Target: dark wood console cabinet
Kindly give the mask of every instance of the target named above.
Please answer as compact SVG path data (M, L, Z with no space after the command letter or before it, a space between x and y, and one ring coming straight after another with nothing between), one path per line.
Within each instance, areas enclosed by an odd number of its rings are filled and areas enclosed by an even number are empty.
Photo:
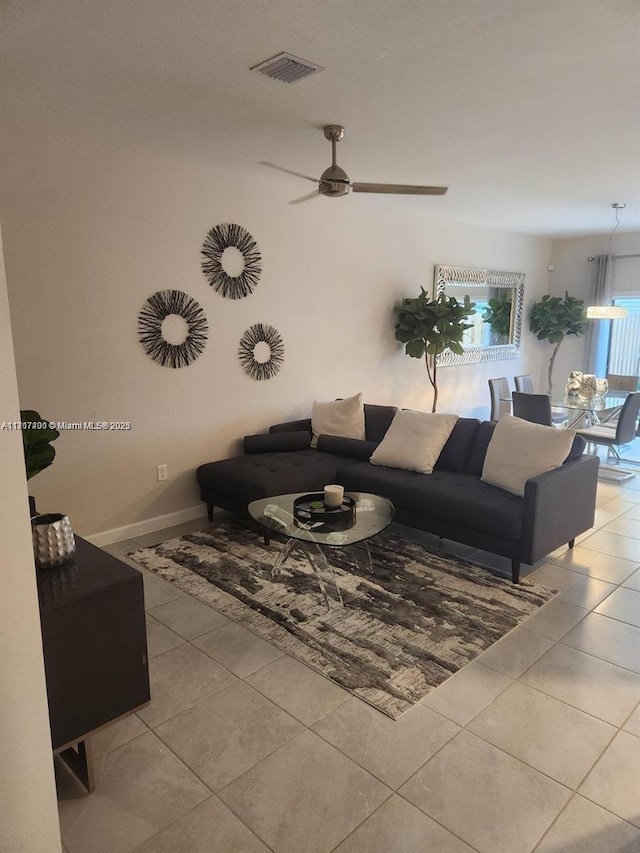
M76 555L72 561L56 569L38 571L37 577L48 701L53 750L64 759L91 791L93 784L89 735L97 730L145 705L150 700L142 574L97 547L76 536Z

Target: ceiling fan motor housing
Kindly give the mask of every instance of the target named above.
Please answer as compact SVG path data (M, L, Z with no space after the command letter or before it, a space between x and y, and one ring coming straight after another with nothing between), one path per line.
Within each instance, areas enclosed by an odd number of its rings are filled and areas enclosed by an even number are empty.
M328 196L344 196L350 192L351 186L349 178L345 171L337 165L333 164L324 171L320 179L319 186L319 190L320 194Z

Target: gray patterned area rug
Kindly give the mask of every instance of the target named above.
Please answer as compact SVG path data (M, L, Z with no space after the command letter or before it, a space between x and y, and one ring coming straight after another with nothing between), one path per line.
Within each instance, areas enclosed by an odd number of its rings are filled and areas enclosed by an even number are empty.
M518 585L467 560L436 552L386 531L365 543L330 550L327 554L345 605L340 607L332 578L324 571L331 609L327 607L317 579L303 551L296 547L277 577L272 577L272 566L283 544L275 536L267 547L255 528L234 519L217 522L203 530L129 553L130 558L279 647L394 719L527 618L554 595L553 591L525 580Z

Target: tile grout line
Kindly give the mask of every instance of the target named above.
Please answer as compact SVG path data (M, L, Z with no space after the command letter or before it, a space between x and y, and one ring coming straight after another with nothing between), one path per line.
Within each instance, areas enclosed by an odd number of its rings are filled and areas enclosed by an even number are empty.
M203 651L186 639L181 645L189 644L197 651L207 656L211 661L219 666L232 676L234 681L221 687L202 699L198 700L191 705L183 709L172 715L167 719L152 725L148 723L141 717L141 720L152 732L162 725L176 719L180 715L200 705L214 697L231 688L236 687L238 683L244 684L259 696L268 701L279 710L285 713L295 721L302 725L306 725L280 706L267 696L258 691L252 684L246 682L244 678L237 675L229 670L216 660L212 658ZM180 646L177 646L154 657L153 660L156 660L164 655L173 651ZM247 675L252 675L259 671L270 664L265 665Z
M640 674L632 670L591 654L581 649L574 647L562 642L565 635L563 637L555 641L553 645L538 658L513 681L520 682L522 678L548 654L557 646L561 646L586 655L591 658L635 675L640 679ZM608 724L615 727L621 728L622 727L601 718L571 703L550 694L538 687L522 682L526 686L538 691L540 693L586 714L592 718ZM583 617L574 627L580 624L585 617ZM573 628L566 633L568 634Z
M567 802L562 808L558 814L540 837L531 850L530 853L534 853L556 824L561 817L578 795L575 791Z
M564 641L567 635L587 617L583 617L558 640L554 641L553 638L547 637L529 630L522 623L515 628L520 628L528 633L532 634L539 638L551 640L555 645L560 644L572 649L575 651L579 651L596 659L625 670L639 676L640 673L622 665L601 657L591 652L570 645ZM484 666L509 677L518 680L523 675L549 651L554 647L552 646L537 658L516 678L484 661L480 660L481 655L474 659L475 662L476 660ZM587 616L593 614L610 620L619 624L624 624L639 631L640 629L633 625L616 620L599 613L596 613L592 610L587 612ZM494 644L494 646L506 639L515 629L511 629L513 630L510 632Z
M604 719L569 702L564 699L560 699L552 694L547 692L541 688L530 684L524 681L520 682L520 678L514 680L514 683L521 683L525 686L536 691L549 698L559 702L566 705L571 708L580 712L598 721L614 727L618 729L618 730L622 730L622 726ZM540 658L527 670L522 674L524 675L537 663L542 659ZM574 647L565 646L565 648L570 648L574 651L581 651L573 648ZM627 717L622 725L626 724L628 717ZM555 647L551 647L550 652ZM614 664L609 664L612 666L617 666ZM628 670L623 670L626 672L631 672ZM556 645L560 645L558 642ZM605 663L609 662L603 661ZM547 654L548 652L544 653Z
M630 713L628 714L623 723L620 727L620 731L624 731L624 727L629 721L629 720L633 715L640 707L640 701L638 701ZM635 737L640 737L640 736L636 735L632 732L626 731L625 729L625 733L630 734Z
M342 844L355 834L357 830L395 796L397 796L404 802L441 828L453 837L457 839L467 846L475 853L482 853L479 849L471 844L435 818L425 812L396 791L394 791L369 815L368 815L335 846L327 853L335 853Z
M640 673L622 665L601 657L593 653L583 649L572 646L565 642L564 643L564 637L557 643L571 649L578 651L591 657L632 673L636 675L640 675ZM618 623L621 624L629 624L627 623ZM599 616L603 614L595 614ZM617 621L616 619L611 621Z
M484 711L492 705L494 701L498 698L518 680L506 675L503 673L489 667L485 667L493 673L496 673L504 677L509 679L509 683L499 690L499 692L482 708L469 719L464 725L457 721L449 717L442 711L431 708L429 705L423 706L428 708L451 722L452 722L464 729L480 715ZM486 666L477 660L479 658L475 658L471 663L478 661L479 665ZM443 686L452 679L448 679L437 687ZM425 699L428 697L439 688L435 688ZM425 701L421 700L420 705ZM462 673L462 670L457 671ZM456 677L454 675L450 678ZM467 667L462 668L466 669Z
M585 579L586 581L593 580L603 583L611 584L612 586L619 587L624 583L636 572L640 565L631 570L630 574L621 581L619 582L615 582L610 579L603 578L581 572L571 566L563 564L556 563L552 560L545 566L552 566L555 568L562 569L580 577ZM634 561L625 560L625 558L612 557L612 559L618 559L633 563ZM591 553L601 553L599 552L591 551ZM575 603L570 601L566 603ZM611 594L610 592L606 597ZM540 568L545 568L544 566ZM604 555L608 556L612 555Z
M161 735L154 731L154 733L162 743L186 769L196 777L212 796L214 796L248 829L271 850L273 849L252 829L245 822L218 794L199 774L198 772L187 764L185 760L178 755L170 745L165 742ZM300 732L289 738L250 767L228 782L218 790L220 790L238 779L247 772L267 758L280 748L293 740L302 733ZM187 812L186 815L211 797L207 797Z
M150 842L170 827L182 819L185 818L202 805L214 799L216 800L236 818L246 830L250 832L259 842L265 846L270 853L275 853L272 848L268 845L235 814L215 793L208 789L211 795L194 806L182 815L178 817L149 837L138 844L126 853L135 853L144 845Z
M458 731L453 734L428 758L414 771L410 772L408 777L395 787L386 782L352 756L347 753L339 746L328 740L324 735L308 726L309 731L335 750L366 773L374 778L394 793L398 793L398 790L442 749L456 737L462 729L457 723L454 723L458 727ZM452 721L432 709L427 709L448 722L452 723ZM334 709L313 723L315 724L323 720L337 709ZM354 698L359 701L364 701L355 696Z

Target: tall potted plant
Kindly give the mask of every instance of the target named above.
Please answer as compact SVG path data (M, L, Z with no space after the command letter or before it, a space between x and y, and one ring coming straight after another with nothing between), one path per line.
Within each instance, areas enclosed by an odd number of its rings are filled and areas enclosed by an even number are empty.
M512 301L505 292L500 295L501 296L490 298L486 308L482 315L483 321L489 324L493 337L492 344L495 345L509 342L509 338L511 325Z
M428 378L433 390L433 399L432 412L436 412L438 399L437 368L438 356L448 350L460 355L464 352L462 341L464 332L473 325L463 322L475 312L475 306L466 294L462 303L455 298L441 293L434 299L430 299L428 293L422 288L419 297L403 299L401 307L397 308L398 320L395 329L395 338L405 344L405 352L412 358L424 358Z
M552 378L554 363L559 349L565 337L572 335L577 336L584 334L588 325L583 300L570 296L565 291L565 297L545 295L540 301L533 305L530 315L530 330L537 335L538 340L547 340L555 345L550 358L548 369L548 393L552 394Z

